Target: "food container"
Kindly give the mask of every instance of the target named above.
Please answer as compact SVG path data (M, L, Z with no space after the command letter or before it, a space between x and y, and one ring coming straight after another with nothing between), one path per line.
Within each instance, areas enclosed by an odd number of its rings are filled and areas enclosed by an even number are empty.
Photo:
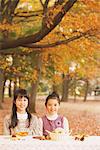
M61 133L55 133L51 132L50 134L49 132L50 139L53 140L58 141L62 141L67 140L67 136L68 138L67 134Z

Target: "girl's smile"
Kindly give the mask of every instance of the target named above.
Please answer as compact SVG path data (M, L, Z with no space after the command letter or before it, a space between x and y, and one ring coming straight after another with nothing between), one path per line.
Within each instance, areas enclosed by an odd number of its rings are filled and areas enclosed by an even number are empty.
M27 98L23 96L24 97L18 97L16 100L16 102L17 112L21 113L25 113L26 111L27 106L28 108L28 99Z
M59 104L57 100L58 99L49 99L46 106L47 113L52 115L57 114L59 108Z

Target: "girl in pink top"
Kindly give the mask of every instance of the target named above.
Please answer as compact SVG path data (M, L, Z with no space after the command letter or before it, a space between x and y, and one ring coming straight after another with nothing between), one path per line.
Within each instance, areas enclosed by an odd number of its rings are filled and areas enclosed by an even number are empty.
M48 95L48 97L46 99L45 103L46 111L46 115L43 116L41 120L41 121L43 128L43 135L45 135L45 136L49 134L46 132L46 130L51 131L53 131L57 128L63 128L68 135L69 131L69 126L67 118L63 117L65 116L58 115L58 112L60 104L60 99L58 94L54 92L52 94Z

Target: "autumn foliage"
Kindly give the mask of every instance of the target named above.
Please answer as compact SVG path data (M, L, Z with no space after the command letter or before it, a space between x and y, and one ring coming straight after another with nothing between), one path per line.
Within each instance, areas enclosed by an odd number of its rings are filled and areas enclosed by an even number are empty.
M42 1L34 0L36 1L28 0L16 0L11 2L11 4L9 0L2 0L0 3L0 10L1 14L0 19L0 69L3 70L4 76L12 80L16 80L13 78L20 78L20 83L24 81L31 84L36 81L42 79L48 80L50 84L58 84L63 82L62 74L70 76L71 79L75 77L90 80L98 76L99 68L99 53L100 45L99 47L100 30L99 32L100 25L99 18L100 12L99 10L100 2L96 0L75 0L49 1ZM74 64L74 68L75 69L71 70L72 64Z

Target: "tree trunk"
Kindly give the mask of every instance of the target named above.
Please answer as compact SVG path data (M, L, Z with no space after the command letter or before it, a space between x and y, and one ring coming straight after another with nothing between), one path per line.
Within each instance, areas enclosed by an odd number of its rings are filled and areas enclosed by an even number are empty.
M29 106L31 114L32 113L36 113L35 107L36 105L36 97L38 84L38 81L34 83L33 81L31 89L30 102L30 106Z
M42 27L39 32L35 33L34 35L26 36L22 38L17 38L17 40L13 40L15 39L11 40L9 39L4 42L4 41L0 43L0 50L7 49L12 48L10 49L16 48L20 46L24 46L22 45L26 46L26 44L36 43L40 41L46 36L61 22L63 18L66 14L72 7L77 0L71 0L67 1L64 5L63 4L61 10L54 16L56 17L53 17L52 21L52 25L50 22L50 26L49 28L46 20L45 22L46 15L43 16L42 19L43 17L42 23ZM0 14L3 14L1 17L2 18L2 22L3 22L8 19L8 22L12 22L13 17L14 15L15 9L19 1L19 0L14 1L17 3L13 4L15 2L13 1L8 1L5 3L7 4L3 6L5 7L1 9L3 9L3 13ZM7 5L8 4L11 3L10 7L11 6L13 6L9 8ZM6 14L4 15L4 11ZM1 18L0 20L1 22ZM47 10L48 12L48 9ZM10 13L7 13L8 12ZM10 15L7 15L8 14Z
M13 92L16 91L17 87L17 83L16 78L15 76L14 87Z
M0 108L2 108L3 95L3 91L4 81L4 74L2 70L0 68Z
M58 89L56 83L54 81L52 87L53 92L54 92L58 93Z
M62 101L66 102L67 100L68 102L68 98L69 88L69 84L70 80L69 75L66 75L66 78L63 74L63 78L62 89Z
M36 98L37 90L41 75L41 64L42 66L41 58L41 54L40 53L36 53L36 58L35 56L36 62L36 66L35 66L37 70L37 79L34 83L34 80L32 83L30 97L30 112L35 113L36 112L35 108L36 104Z
M4 102L4 96L5 88L6 78L4 78L3 87L2 98L2 102Z
M9 88L9 96L11 99L12 94L11 89L11 81L10 79Z
M88 93L89 83L87 79L86 82L86 87L85 91L84 100L82 101L86 102Z
M74 79L74 102L76 102L76 84L77 80L76 82L76 76Z

